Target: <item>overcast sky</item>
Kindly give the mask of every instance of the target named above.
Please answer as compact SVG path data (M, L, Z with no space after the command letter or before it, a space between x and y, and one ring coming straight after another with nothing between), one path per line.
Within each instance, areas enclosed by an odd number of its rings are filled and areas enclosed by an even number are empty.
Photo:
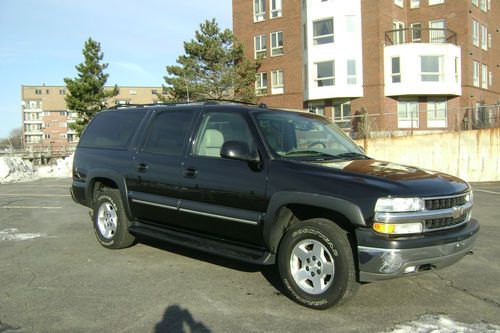
M83 61L82 50L84 42L90 37L100 42L105 62L110 63L107 71L110 75L107 84L149 86L160 86L166 73L165 66L174 64L177 57L183 53L183 41L192 39L201 22L214 17L222 28L231 28L231 0L188 0L182 1L154 0L131 1L127 0L0 0L0 138L7 136L12 129L21 126L21 85L64 85L64 77L76 77L75 65Z

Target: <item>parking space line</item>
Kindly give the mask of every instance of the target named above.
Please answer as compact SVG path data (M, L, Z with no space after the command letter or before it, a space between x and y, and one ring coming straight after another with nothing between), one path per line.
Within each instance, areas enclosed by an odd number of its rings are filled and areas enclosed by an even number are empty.
M473 187L473 191L476 192L481 192L493 194L500 195L500 192L491 191L485 190L474 188Z
M0 206L0 209L62 209L62 207L56 207L38 206Z
M21 194L17 193L13 194L2 193L0 196L22 196L47 197L70 197L69 193L64 195L60 194L30 194L32 193L25 194Z

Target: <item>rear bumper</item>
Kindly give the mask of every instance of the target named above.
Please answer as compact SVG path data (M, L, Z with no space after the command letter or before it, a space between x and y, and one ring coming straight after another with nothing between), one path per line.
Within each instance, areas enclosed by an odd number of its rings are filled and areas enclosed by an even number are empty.
M421 272L446 267L458 261L471 251L477 237L479 229L479 225L476 220L472 220L465 226L456 231L449 230L445 233L441 232L436 235L422 236L416 239L401 240L397 241L391 240L387 240L381 241L379 236L376 242L376 247L368 246L369 242L369 238L376 237L371 231L365 230L356 233L365 233L361 237L363 244L358 244L358 255L359 261L360 281L369 282L397 277L417 274ZM416 246L408 248L408 243ZM429 242L426 244L425 239L428 237ZM440 239L439 235L445 236Z

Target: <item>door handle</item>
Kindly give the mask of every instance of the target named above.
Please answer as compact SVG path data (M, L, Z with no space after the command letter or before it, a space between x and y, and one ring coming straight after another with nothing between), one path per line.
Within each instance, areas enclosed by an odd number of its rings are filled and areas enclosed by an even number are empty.
M148 168L148 164L144 162L140 163L138 163L136 167L137 170L141 172L145 172Z
M198 170L194 168L185 168L183 172L183 176L187 178L196 178Z

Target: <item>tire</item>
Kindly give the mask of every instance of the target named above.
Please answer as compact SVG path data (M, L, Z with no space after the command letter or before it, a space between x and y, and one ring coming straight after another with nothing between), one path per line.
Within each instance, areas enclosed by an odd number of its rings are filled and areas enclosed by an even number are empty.
M356 280L356 271L351 247L346 232L333 222L325 219L318 218L305 221L289 228L281 240L278 251L278 263L280 275L286 291L291 299L304 306L316 309L325 309L334 305L344 303L354 295L358 288Z
M97 197L94 204L93 215L93 226L96 237L99 243L106 248L111 249L120 249L129 247L135 243L135 237L128 232L129 221L125 213L121 199L119 190L107 188L105 188L96 192Z

